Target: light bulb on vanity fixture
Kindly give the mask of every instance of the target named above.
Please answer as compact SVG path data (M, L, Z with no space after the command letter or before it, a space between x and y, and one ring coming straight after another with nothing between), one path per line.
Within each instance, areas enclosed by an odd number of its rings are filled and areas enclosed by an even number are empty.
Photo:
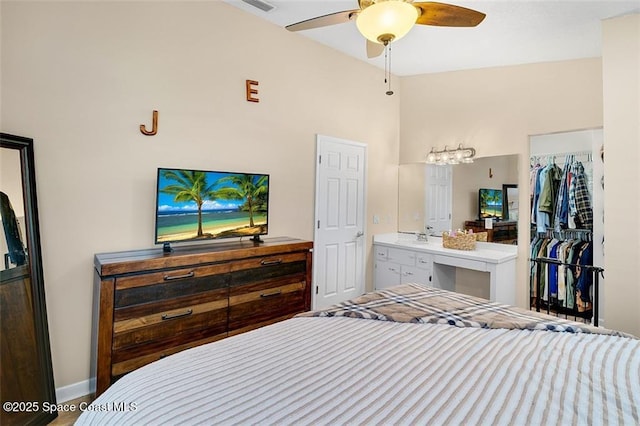
M466 148L461 144L454 150L449 150L447 146L441 152L432 147L426 158L426 163L430 164L445 165L451 164L451 165L463 163L467 164L472 163L476 153L475 148Z
M435 164L437 160L437 155L433 147L432 147L431 151L427 154L427 158L426 162L431 164Z
M450 160L450 154L446 146L445 147L444 151L441 151L440 156L440 163L447 164Z

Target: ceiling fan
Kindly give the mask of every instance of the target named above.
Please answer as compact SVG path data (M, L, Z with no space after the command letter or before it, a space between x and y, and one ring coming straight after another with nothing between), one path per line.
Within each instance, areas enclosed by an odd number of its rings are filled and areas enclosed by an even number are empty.
M358 29L367 40L367 57L372 58L379 56L388 44L405 36L415 24L452 27L475 27L486 17L484 13L458 6L435 2L413 2L413 0L358 0L359 9L341 11L313 18L286 26L286 30L299 31L338 24L350 21L355 19Z

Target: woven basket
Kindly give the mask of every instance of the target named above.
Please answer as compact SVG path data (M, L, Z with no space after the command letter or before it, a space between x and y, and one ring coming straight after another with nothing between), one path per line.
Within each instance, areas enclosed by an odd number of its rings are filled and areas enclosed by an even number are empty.
M472 234L476 236L476 241L483 242L487 242L488 234L488 232L478 232L476 233Z
M450 236L447 232L443 232L443 247L448 248L462 250L475 250L476 244L476 234L458 234L455 236Z

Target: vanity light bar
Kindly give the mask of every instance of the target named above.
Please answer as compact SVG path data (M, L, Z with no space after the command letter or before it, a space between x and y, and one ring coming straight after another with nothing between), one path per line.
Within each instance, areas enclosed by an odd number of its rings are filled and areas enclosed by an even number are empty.
M427 154L426 161L429 164L445 165L448 164L473 163L473 159L475 156L476 152L474 148L465 148L461 144L454 150L449 150L446 145L443 151L437 151L432 147L431 151Z

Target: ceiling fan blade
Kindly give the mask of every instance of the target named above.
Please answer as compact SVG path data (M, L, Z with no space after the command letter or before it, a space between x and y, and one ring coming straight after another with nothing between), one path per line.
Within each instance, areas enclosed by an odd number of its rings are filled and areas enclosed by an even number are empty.
M437 26L458 27L473 27L482 22L486 15L480 12L462 7L453 5L435 2L419 2L413 4L421 13L416 22L417 24Z
M350 21L360 10L347 10L317 17L289 25L284 28L290 31L300 31L332 25L339 24Z
M385 46L382 44L376 43L371 41L367 39L366 41L366 45L367 57L370 58L374 58L379 56L383 53Z

